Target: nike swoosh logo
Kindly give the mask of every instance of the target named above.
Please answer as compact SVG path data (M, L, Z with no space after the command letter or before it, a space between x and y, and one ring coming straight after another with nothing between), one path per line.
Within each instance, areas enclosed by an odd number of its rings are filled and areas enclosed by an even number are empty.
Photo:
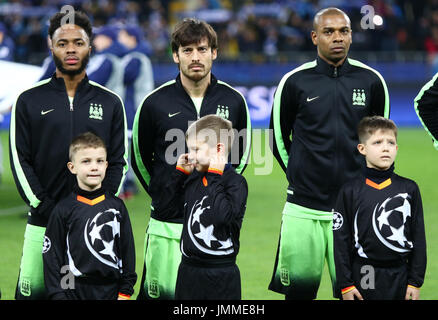
M44 115L52 111L54 111L54 109L49 109L51 110L43 111L42 109L41 114L42 115Z
M320 97L318 96L311 98L307 97L307 102L313 101L314 100Z
M182 112L178 112L176 113L172 113L174 114L169 113L168 116L170 118L179 114L180 113Z

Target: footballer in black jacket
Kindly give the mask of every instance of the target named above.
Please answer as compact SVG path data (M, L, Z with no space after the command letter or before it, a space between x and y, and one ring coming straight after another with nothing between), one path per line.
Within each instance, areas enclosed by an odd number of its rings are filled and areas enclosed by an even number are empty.
M414 100L414 107L417 114L422 124L431 137L435 148L438 150L438 84L437 80L438 76L438 72L434 77L423 86L418 94Z
M237 173L242 174L249 160L251 141L251 125L248 107L242 94L227 84L217 79L211 72L212 65L217 56L217 36L212 27L205 22L195 19L185 19L175 26L171 43L174 62L179 66L179 74L175 79L165 83L147 95L137 110L133 126L131 160L132 167L142 185L151 198L151 212L145 240L145 264L138 299L173 299L177 270L181 256L179 250L179 241L181 234L183 218L183 206L176 208L177 212L169 212L168 208L162 200L163 188L171 177L178 155L186 152L185 133L191 122L195 121L206 115L214 114L231 121L233 129L237 130L235 141L230 161Z
M56 71L51 78L40 81L33 87L21 93L12 108L10 130L10 164L17 188L22 198L30 207L26 229L16 293L16 299L45 299L41 253L45 228L51 212L58 201L70 194L76 181L67 169L66 164L69 159L69 145L75 136L88 131L93 132L104 140L107 150L108 169L103 185L110 193L117 194L122 185L124 176L128 168L127 129L126 118L122 100L115 94L104 87L88 80L86 73L86 67L91 51L92 26L87 16L79 11L74 11L74 24L70 23L72 16L64 17L71 12L54 14L51 18L48 30L52 54L56 67Z

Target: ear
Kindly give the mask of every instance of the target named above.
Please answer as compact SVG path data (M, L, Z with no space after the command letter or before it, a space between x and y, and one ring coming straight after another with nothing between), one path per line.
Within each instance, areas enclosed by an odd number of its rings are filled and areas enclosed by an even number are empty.
M360 153L365 156L366 155L365 146L364 144L359 143L357 146L357 148L359 152Z
M68 162L67 165L67 166L69 170L72 174L77 174L77 172L76 172L74 164L72 162Z
M317 35L316 31L312 30L311 33L311 39L314 45L316 46L317 44Z
M179 64L180 63L178 54L177 52L173 52L172 57L173 55L173 61L177 64Z
M212 60L215 60L217 57L217 49L212 49Z

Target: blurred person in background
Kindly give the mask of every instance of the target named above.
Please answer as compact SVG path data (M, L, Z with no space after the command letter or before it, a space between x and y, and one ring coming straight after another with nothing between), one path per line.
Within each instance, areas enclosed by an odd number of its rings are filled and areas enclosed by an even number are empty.
M126 25L121 28L118 34L118 40L122 45L126 47L127 51L123 57L121 62L124 72L123 77L124 91L122 97L125 106L128 128L128 138L131 143L132 127L136 110L146 95L154 89L154 81L152 65L148 55L151 51L148 43L144 41L142 31L138 26L132 25ZM122 192L120 196L125 199L130 198L138 192L133 171L131 168L128 172L124 183Z
M126 50L118 41L118 27L110 25L106 25L94 29L93 31L95 35L92 42L96 53L91 57L90 62L87 68L87 73L90 80L94 81L121 96L123 95L123 69L121 63L121 59L126 52Z
M15 47L14 43L10 37L8 36L6 26L1 21L0 24L0 60L13 61L14 53L14 47Z

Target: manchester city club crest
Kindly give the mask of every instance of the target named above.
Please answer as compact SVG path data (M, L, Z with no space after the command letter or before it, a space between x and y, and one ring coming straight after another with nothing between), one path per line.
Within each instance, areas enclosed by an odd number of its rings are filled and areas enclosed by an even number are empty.
M228 106L224 106L218 105L216 113L216 115L222 117L224 119L229 119L229 108Z
M204 215L207 217L209 213L210 206L202 204L209 196L204 196L201 200L197 200L193 206L190 213L188 223L188 232L191 239L195 246L202 252L213 255L227 255L234 252L233 243L231 238L222 240L217 238L214 234L215 229L213 224L206 223L206 221L212 219L204 219Z
M365 106L366 101L366 97L365 90L363 89L353 89L352 101L353 105L360 106Z
M90 103L89 114L89 118L92 119L99 120L103 120L103 108L101 104L94 103Z
M390 197L384 201L381 205L377 204L374 210L372 218L373 228L375 233L380 241L388 248L397 252L409 252L413 247L413 243L406 238L405 231L406 226L410 223L411 217L411 206L409 200L410 196L406 193L400 193L393 197Z
M120 236L120 212L115 209L109 209L103 212L99 212L92 220L88 219L84 229L84 239L87 247L91 254L101 262L116 269L121 269L122 265L122 260L118 255L119 249L117 246L118 240Z

